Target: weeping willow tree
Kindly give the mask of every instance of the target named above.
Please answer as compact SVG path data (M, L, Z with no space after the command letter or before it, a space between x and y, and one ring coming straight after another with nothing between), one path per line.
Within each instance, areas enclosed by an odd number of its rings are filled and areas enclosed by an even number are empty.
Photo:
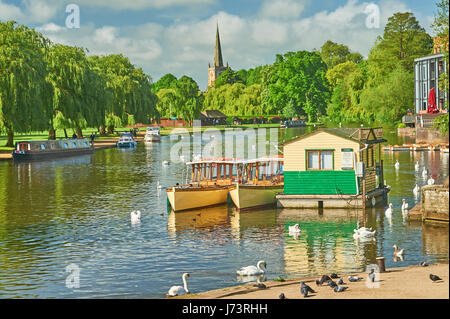
M35 130L45 130L48 125L48 120L51 112L47 103L50 93L50 88L45 80L47 72L45 58L45 50L50 45L50 41L44 38L40 33L21 25L17 26L15 20L0 24L0 129L6 132L8 137L6 146L14 147L14 132L26 133Z
M106 104L104 122L110 135L114 132L114 127L130 124L128 119L132 118L137 122L142 122L156 118L160 115L156 109L157 97L151 92L151 78L143 72L141 68L135 68L126 57L121 54L115 54L104 56L91 56L89 59L99 71L105 80L106 86L112 94L110 102ZM128 116L133 114L133 118ZM100 131L102 134L102 127Z

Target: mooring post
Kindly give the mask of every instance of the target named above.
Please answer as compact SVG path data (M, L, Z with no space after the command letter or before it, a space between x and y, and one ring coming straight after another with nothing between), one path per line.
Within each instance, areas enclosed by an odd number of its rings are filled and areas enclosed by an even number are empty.
M365 177L364 175L362 182L362 198L363 216L363 225L365 228L366 224L366 188L365 181Z
M387 271L385 269L385 257L377 257L376 259L377 261L377 263L379 270L380 273Z

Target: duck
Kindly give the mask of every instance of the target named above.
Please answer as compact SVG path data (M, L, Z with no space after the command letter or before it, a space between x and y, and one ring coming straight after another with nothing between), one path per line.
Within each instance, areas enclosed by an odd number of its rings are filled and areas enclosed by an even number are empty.
M390 208L386 209L385 214L385 216L389 218L392 217L392 203L389 203L389 207Z
M400 166L400 162L399 164L398 159L394 165L396 170L397 169L398 170Z
M130 213L131 223L136 223L140 222L141 214L141 213L138 209L137 211L133 211Z
M261 265L264 265L265 268L267 268L267 265L265 261L261 260L259 262L258 260L257 266L253 266L253 265L245 267L240 268L236 273L239 275L245 275L249 276L263 274L266 272L261 268Z
M420 162L416 161L415 166L415 171L419 171L420 167L419 163Z
M422 173L422 177L425 178L427 177L428 173L427 174L427 170L424 166Z
M295 224L294 226L289 226L289 233L299 233L303 230L301 230L299 224Z
M418 195L420 191L420 186L419 188L418 184L416 184L413 190L414 195Z
M191 277L189 273L185 273L182 275L182 279L184 286L173 286L169 289L168 294L168 296L175 296L182 295L190 293L188 289L187 281L186 278L190 278Z
M433 177L429 176L431 177L427 180L427 184L430 185L434 185L435 183L435 179L434 181Z
M409 205L407 204L405 199L402 199L402 211L407 210L408 210Z
M402 257L404 252L404 249L399 250L397 245L393 245L394 251L394 257Z

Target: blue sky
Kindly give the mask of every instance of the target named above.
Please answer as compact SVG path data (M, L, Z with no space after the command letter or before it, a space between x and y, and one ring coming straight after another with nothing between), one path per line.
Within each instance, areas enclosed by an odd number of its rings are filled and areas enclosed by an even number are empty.
M276 54L290 51L319 49L326 40L347 44L351 50L367 55L377 36L382 34L388 18L395 12L411 11L427 31L432 33L430 26L436 10L435 1L404 0L394 1L389 0L371 1L347 0L169 0L0 0L0 21L14 19L19 23L33 27L55 42L84 47L92 54L122 53L130 58L133 64L144 69L155 81L168 72L178 77L186 74L196 80L202 90L206 88L208 63L213 61L216 22L219 26L224 62L229 62L230 67L235 70L252 68L259 65L273 63ZM65 24L66 16L65 7L71 3L77 4L80 9L80 29L68 29ZM380 16L380 28L367 28L365 11L368 5L378 5Z

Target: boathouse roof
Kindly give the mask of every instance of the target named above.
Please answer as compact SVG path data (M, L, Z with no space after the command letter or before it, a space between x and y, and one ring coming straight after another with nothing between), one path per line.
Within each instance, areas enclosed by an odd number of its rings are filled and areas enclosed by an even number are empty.
M288 141L281 145L286 145L299 140L307 138L318 133L323 132L337 136L349 140L363 144L376 144L388 141L382 138L382 128L381 127L377 128L321 128L317 130L307 134L301 136Z

